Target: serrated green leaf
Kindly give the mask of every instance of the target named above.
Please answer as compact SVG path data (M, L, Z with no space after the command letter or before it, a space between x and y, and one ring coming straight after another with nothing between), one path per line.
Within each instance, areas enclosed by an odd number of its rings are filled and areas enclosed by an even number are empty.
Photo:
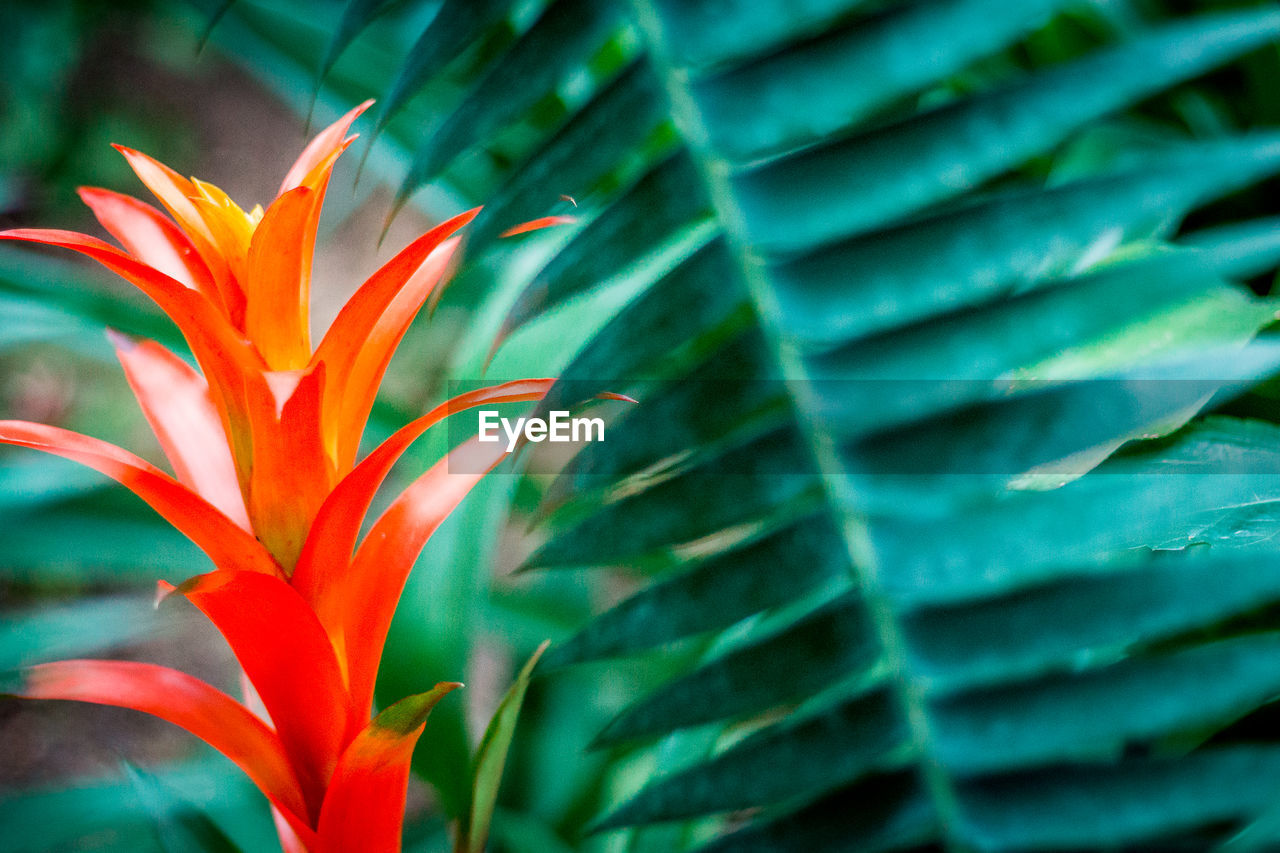
M1178 731L1221 727L1280 692L1280 637L1268 634L1230 640L1171 654L1137 658L1097 670L1049 677L1036 681L958 695L932 705L931 727L937 757L957 775L970 775L1064 762L1115 760L1126 744Z
M698 187L696 168L686 152L682 150L666 158L584 226L539 272L521 293L504 324L503 337L539 313L547 311L622 271L657 250L662 241L709 215L709 204Z
M527 559L526 567L570 567L609 564L654 553L722 533L726 528L763 522L780 506L802 511L806 498L813 498L821 485L808 466L808 451L799 435L789 426L760 436L691 468L679 476L611 504L560 532Z
M892 776L875 777L828 795L791 812L752 824L699 848L697 853L803 853L814 849L835 853L873 853L914 847L923 844L934 829L934 821L927 798L920 789L919 783L907 773Z
M514 225L545 215L559 204L559 195L567 195L584 205L596 200L590 196L602 179L617 168L617 151L658 124L665 116L658 83L644 60L637 60L607 84L537 151L524 161L512 176L489 200L470 228L472 246L483 247L500 232Z
M766 728L706 762L656 780L599 823L597 829L675 819L703 813L728 811L762 803L777 802L827 790L852 781L880 765L894 762L893 754L904 742L906 737L891 699L883 693L876 693Z
M1055 145L1082 124L1264 44L1280 36L1280 13L1269 10L1203 17L1157 29L1126 44L1032 76L1008 88L966 99L847 140L816 148L735 176L733 186L743 231L754 244L770 251L796 251L885 224L980 185L983 181Z
M766 52L772 47L808 32L817 31L864 5L867 0L812 0L799 4L786 0L720 0L716 3L705 0L658 0L653 5L662 25L664 46L675 64L681 66L707 66L752 54Z
M550 649L543 666L552 667L589 659L631 653L697 633L723 627L765 609L777 606L843 577L846 557L837 533L827 516L817 515L792 523L778 530L701 561L678 576L652 584L589 622L580 633Z
M1252 746L1213 749L1173 758L1136 758L1115 766L1057 767L968 785L961 797L965 813L965 840L982 851L1105 848L1168 837L1214 822L1248 818L1272 804L1280 778L1280 752L1273 747Z
M511 5L511 0L444 0L435 16L410 49L409 54L382 101L371 137L376 140L386 126L403 108L408 100L438 74L469 45L475 43L483 32L500 20Z
M499 129L520 116L551 90L559 79L588 56L621 21L613 5L579 0L555 0L531 27L508 50L466 97L456 110L443 121L415 152L411 167L396 196L400 202L433 178L458 155L469 147L490 137Z
M669 374L680 375L679 367L698 363L745 325L746 296L724 282L729 262L724 243L718 240L704 246L630 303L622 313L604 327L561 373L559 380L529 417L544 417L550 410L561 409L604 392L624 393L626 389L614 386L632 381L660 379Z
M694 81L691 87L709 136L704 142L726 158L742 161L783 150L839 130L867 117L872 111L960 69L963 65L998 49L1045 20L1065 0L1032 0L1011 6L1001 0L945 0L941 2L894 5L850 26L830 28L818 39L804 40L749 65Z
M864 603L856 596L843 596L776 632L730 652L665 685L616 716L594 741L598 747L752 712L758 712L783 703L807 697L828 685L866 675L879 657L878 644ZM805 667L797 669L793 662L805 660Z
M1074 271L1082 259L1151 231L1153 223L1176 218L1212 197L1232 191L1280 167L1280 145L1274 137L1211 144L1150 159L1142 169L1093 178L1049 189L1031 189L997 195L940 215L869 234L769 268L790 333L808 345L825 346L879 332L1005 295L1016 284L1019 292Z
M905 616L903 624L913 671L930 692L943 695L961 688L1036 676L1050 670L1121 658L1134 646L1219 624L1231 617L1270 605L1280 598L1280 578L1274 570L1274 555L1268 554L1196 557L1175 553L1150 565L1097 577L1071 577L1043 586L971 604L924 609Z

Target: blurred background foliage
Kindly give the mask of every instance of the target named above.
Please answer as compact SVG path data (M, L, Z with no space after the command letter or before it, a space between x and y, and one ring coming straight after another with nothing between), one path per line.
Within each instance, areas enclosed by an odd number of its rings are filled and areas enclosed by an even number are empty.
M74 193L81 184L138 189L110 141L137 147L252 204L268 195L306 135L365 97L379 98L334 180L319 257L317 321L409 236L461 208L485 202L455 284L405 341L375 415L370 441L418 413L453 381L563 374L557 400L632 389L645 399L555 478L527 459L482 484L428 546L398 612L378 691L383 700L459 677L468 696L437 709L417 757L407 849L447 850L447 820L465 811L474 744L518 665L544 637L556 639L525 704L493 827L492 847L505 850L1268 849L1280 828L1275 540L1280 392L1266 382L1228 403L1147 393L1140 385L1008 386L988 381L1132 376L1166 355L1196 351L1209 371L1274 374L1272 285L1280 248L1276 174L1280 169L1280 20L1272 3L1153 0L635 0L263 0L109 3L55 1L0 6L0 218L5 226L92 228ZM0 468L0 667L103 653L174 664L228 687L235 671L216 635L182 607L149 608L153 581L198 573L204 558L134 499L73 465L13 452ZM0 702L0 844L7 850L274 850L267 808L228 764L162 724L111 708ZM182 346L154 309L102 274L57 255L5 246L0 254L0 413L84 430L157 458L101 332L104 325ZM906 454L967 476L917 482L863 477ZM513 222L573 210L580 224L514 240L495 239ZM919 400L854 379L960 379ZM403 468L417 471L444 451L445 435L425 440Z

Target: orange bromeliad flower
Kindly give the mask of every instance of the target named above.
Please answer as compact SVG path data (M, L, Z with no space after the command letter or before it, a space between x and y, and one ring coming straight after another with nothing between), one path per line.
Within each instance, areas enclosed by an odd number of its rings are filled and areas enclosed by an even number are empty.
M0 237L65 247L89 256L135 285L159 305L182 331L201 372L155 342L112 338L131 387L175 472L173 476L119 447L56 427L0 420L0 440L73 459L123 483L204 550L216 568L175 587L161 582L161 595L182 594L213 621L227 640L248 680L244 703L185 673L144 663L76 660L40 665L28 670L19 696L75 700L134 708L173 722L208 742L241 767L270 799L287 852L398 851L410 757L431 708L455 683L399 701L370 721L377 669L392 616L409 571L429 536L484 473L449 473L450 462L466 457L454 470L485 472L504 456L501 444L464 443L407 487L359 539L362 522L390 469L414 440L453 411L485 404L539 399L552 384L550 379L520 380L460 395L406 425L359 462L359 442L389 359L420 308L445 282L461 241L457 233L478 211L457 215L412 242L357 289L315 348L309 335L309 284L318 218L334 162L353 139L346 132L368 102L320 133L297 158L270 207L245 212L215 186L181 176L141 152L118 148L169 215L136 199L102 189L83 189L80 195L123 250L90 236L66 231L23 229L0 232Z

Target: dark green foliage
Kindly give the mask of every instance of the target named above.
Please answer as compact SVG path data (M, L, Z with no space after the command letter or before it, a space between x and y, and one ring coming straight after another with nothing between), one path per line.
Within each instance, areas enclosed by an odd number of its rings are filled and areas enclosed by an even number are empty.
M1266 279L1280 261L1280 228L1269 180L1280 168L1274 95L1280 15L1271 3L1211 4L1191 15L1180 4L965 0L657 0L446 3L404 40L398 65L357 81L333 64L335 103L381 93L380 144L397 147L400 204L423 187L489 206L475 225L473 280L450 297L482 331L452 366L473 369L499 343L544 329L561 379L543 410L610 390L642 397L549 486L526 480L519 499L539 506L544 533L520 578L484 606L484 555L436 557L387 657L391 692L465 665L472 631L512 637L530 650L542 636L560 635L531 683L492 834L515 849L602 849L588 829L628 832L617 848L640 851L1208 849L1268 849L1280 800L1280 756L1275 735L1215 736L1271 709L1280 690L1275 539L1280 526L1280 427L1266 387L1214 415L1225 399L1276 370L1274 345L1248 343L1278 315ZM458 715L418 766L440 787L445 810L465 814L468 742ZM352 0L304 69L310 79L358 39L383 4ZM531 239L534 260L520 264L498 233L519 221L567 209L560 194L574 198L579 224ZM466 547L492 531L512 488L495 489L462 528L444 531ZM595 580L601 566L628 569L644 583L609 608ZM78 498L54 488L37 511L69 526ZM80 323L80 313L40 309L28 338ZM285 49L244 50L264 69ZM418 91L441 96L418 113L410 108ZM611 305L587 323L573 306ZM634 298L592 303L616 285Z

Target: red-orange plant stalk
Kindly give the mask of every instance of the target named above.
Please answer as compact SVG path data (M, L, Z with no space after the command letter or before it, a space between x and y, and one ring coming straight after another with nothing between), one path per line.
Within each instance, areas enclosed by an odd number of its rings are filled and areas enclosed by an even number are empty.
M335 160L352 141L346 133L367 102L319 134L298 157L269 208L245 212L215 186L182 176L140 152L118 148L169 214L130 197L102 189L83 189L80 196L124 249L76 232L28 229L0 232L0 238L66 247L96 260L149 295L181 329L201 372L155 342L112 336L128 380L174 471L172 476L120 447L51 426L17 421L0 421L0 440L71 458L123 483L204 550L216 569L174 586L161 583L161 595L182 594L213 621L227 640L248 680L243 703L185 673L144 663L78 660L38 665L27 671L19 695L130 707L169 720L202 738L241 767L271 801L286 852L398 851L410 757L430 709L456 682L399 701L371 720L374 683L389 624L409 571L428 538L483 474L502 458L502 444L463 443L405 489L359 539L360 526L380 485L412 441L453 412L478 405L539 399L552 384L550 379L519 380L458 396L409 423L357 463L358 446L379 385L393 352L421 307L444 284L460 246L459 231L478 211L457 215L412 242L359 287L314 349L308 332L311 265L321 207Z

